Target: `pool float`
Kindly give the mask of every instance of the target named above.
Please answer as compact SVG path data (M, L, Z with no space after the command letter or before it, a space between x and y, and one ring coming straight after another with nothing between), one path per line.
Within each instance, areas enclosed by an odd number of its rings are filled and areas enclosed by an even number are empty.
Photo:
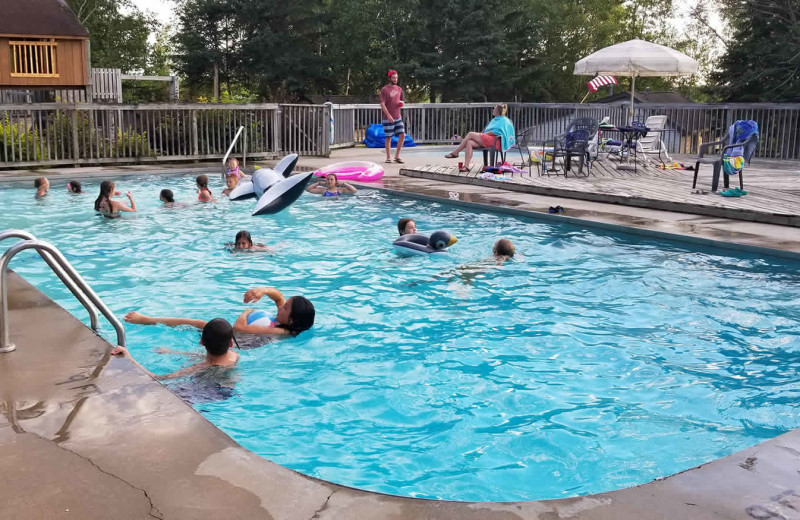
M312 176L312 172L302 173L294 176L290 176L298 160L298 154L290 154L282 159L274 168L257 169L249 181L240 182L229 194L230 200L240 200L257 197L258 201L252 215L272 214L280 212L298 199L305 189Z
M429 236L418 234L412 234L404 235L394 241L393 245L396 251L404 256L417 255L435 255L446 254L448 251L448 247L456 243L458 239L448 232L439 230Z
M314 173L315 176L324 177L331 173L335 174L339 180L348 180L364 182L371 182L379 180L384 174L384 169L379 165L373 162L361 161L348 161L325 166Z

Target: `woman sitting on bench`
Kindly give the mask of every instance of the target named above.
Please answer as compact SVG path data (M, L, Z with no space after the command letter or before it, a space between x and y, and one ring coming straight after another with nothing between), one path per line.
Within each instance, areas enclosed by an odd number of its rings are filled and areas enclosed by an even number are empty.
M465 149L465 160L460 170L462 172L469 171L469 166L475 149L495 148L500 151L508 150L514 144L515 138L515 132L513 124L510 119L506 117L507 109L507 105L501 105L499 104L494 106L493 113L494 117L485 128L482 133L476 132L469 132L458 147L452 152L444 156L447 158L458 158L460 152Z

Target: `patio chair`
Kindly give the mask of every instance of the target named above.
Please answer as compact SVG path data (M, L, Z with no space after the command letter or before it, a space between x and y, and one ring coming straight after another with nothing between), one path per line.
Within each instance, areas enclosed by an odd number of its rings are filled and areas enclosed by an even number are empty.
M586 176L590 174L592 158L591 152L594 148L594 157L596 157L599 122L593 118L586 117L573 120L565 133L556 136L543 143L542 153L544 157L548 143L552 143L552 151L546 151L552 155L552 169L545 168L544 172L549 175L550 171L558 174L555 164L557 158L562 157L564 161L564 176L571 168L572 158L578 159L578 172L582 172L585 163L587 167Z
M533 136L535 127L531 127L516 135L516 144L511 147L518 150L521 160L520 167L528 169L529 175L532 175L532 167L536 164L538 174L541 175L542 158L537 152L534 147Z
M657 155L660 162L664 165L664 161L660 157L666 157L667 162L672 163L672 158L667 154L666 146L663 140L662 133L666 129L667 115L655 115L647 118L643 125L649 129L647 135L636 140L637 152L644 153L646 157L650 155Z
M720 174L722 169L723 157L726 153L730 155L742 155L748 166L758 146L759 140L758 126L756 122L751 120L737 120L728 130L723 138L717 141L700 144L699 155L696 162L692 189L696 188L700 164L713 164L712 191L716 191L718 187ZM738 172L740 189L744 190L743 181L743 171ZM729 187L729 175L724 175L723 181L725 189ZM723 147L718 151L713 151L719 146Z

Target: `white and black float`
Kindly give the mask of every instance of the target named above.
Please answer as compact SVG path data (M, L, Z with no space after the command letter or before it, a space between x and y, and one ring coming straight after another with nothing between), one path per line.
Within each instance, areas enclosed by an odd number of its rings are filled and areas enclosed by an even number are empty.
M291 176L292 171L298 162L298 154L290 154L282 159L274 168L257 169L249 180L243 180L229 193L230 200L241 200L256 197L258 201L252 214L252 216L278 213L296 201L304 191L314 172L305 172L297 175Z

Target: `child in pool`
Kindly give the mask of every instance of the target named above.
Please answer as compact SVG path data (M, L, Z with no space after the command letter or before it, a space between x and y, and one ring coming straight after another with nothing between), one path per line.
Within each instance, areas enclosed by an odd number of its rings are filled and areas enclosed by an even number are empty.
M34 185L37 190L35 197L38 198L42 198L47 195L50 186L49 181L46 177L39 177L34 180Z
M209 202L214 200L212 193L208 187L208 175L199 175L196 179L196 184L198 188L199 192L198 199L201 202Z
M344 182L339 184L336 174L331 173L326 176L325 181L319 181L316 183L309 186L306 191L317 194L321 194L325 197L338 197L343 193L356 193L357 189L348 183Z
M227 196L235 189L238 184L240 177L236 175L232 174L226 174L226 189L222 190L222 194Z
M82 186L80 182L75 180L72 180L68 182L67 186L67 190L69 193L78 194L83 194L84 192L82 190Z
M415 220L408 218L403 218L399 220L397 225L400 236L411 234L417 234L417 230Z
M137 212L137 207L130 191L126 193L131 205L130 207L118 201L111 200L111 198L116 192L116 187L113 181L106 180L101 182L99 195L95 201L94 205L94 209L103 215L110 218L118 218L120 212Z
M160 380L184 377L215 367L233 367L239 359L239 354L231 350L234 340L233 329L229 322L221 318L216 318L207 322L200 320L178 320L183 323L168 324L169 326L184 325L190 325L202 330L200 342L206 349L206 355L204 360L184 369L164 375L156 375L149 371L136 361L126 348L117 345L110 354L126 357L144 371L156 379Z
M187 203L183 202L175 202L172 190L166 189L162 189L159 196L159 200L163 203L165 208L176 208L187 207Z
M240 169L238 160L235 158L229 158L226 168L226 178L232 176L236 177L237 181L245 176L241 169Z
M250 303L258 301L264 296L269 297L276 305L277 313L274 319L268 324L254 324L255 321L268 316L263 310L247 309L238 317L233 326L233 330L238 333L261 335L294 336L313 327L315 316L315 310L313 304L303 296L294 296L287 299L279 290L269 287L257 287L247 291L244 296L244 303ZM186 325L202 328L207 323L203 320L183 318L151 317L135 312L129 312L124 318L126 322L145 325L163 324L172 327Z
M515 248L510 239L501 238L494 243L493 250L494 257L498 264L501 264L507 260L510 260L515 255Z
M246 230L242 230L237 233L233 245L232 251L237 252L241 252L245 251L250 252L273 252L270 248L263 244L254 244L250 233Z

